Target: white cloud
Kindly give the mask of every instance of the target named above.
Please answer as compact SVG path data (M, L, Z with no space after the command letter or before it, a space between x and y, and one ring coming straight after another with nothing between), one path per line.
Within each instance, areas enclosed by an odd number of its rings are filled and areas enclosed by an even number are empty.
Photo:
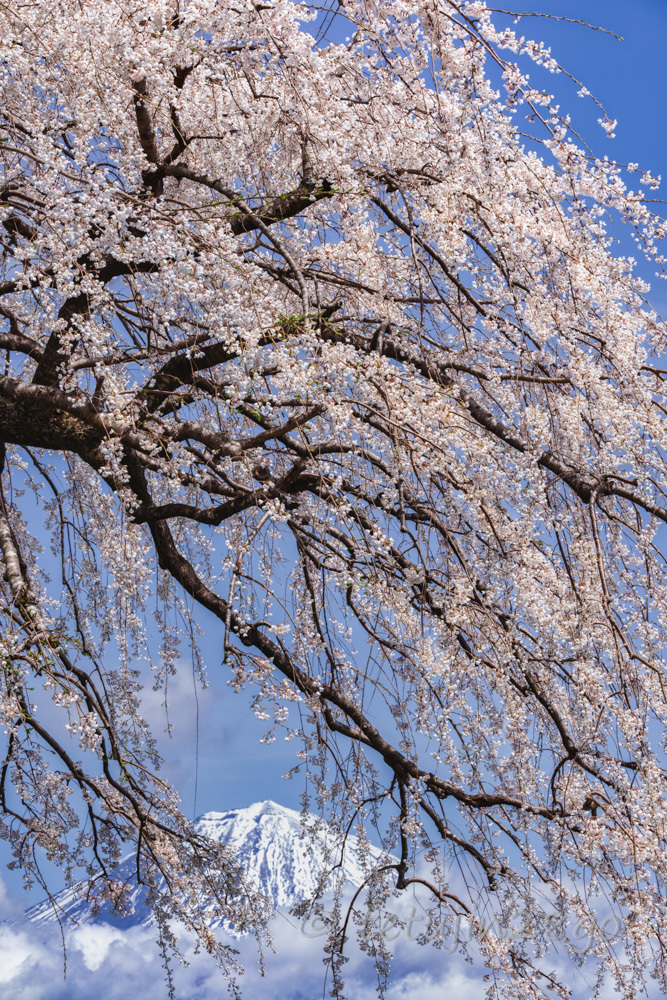
M22 908L17 900L11 897L7 884L0 876L0 920L7 919L16 915L17 916L22 912Z
M72 946L81 953L84 965L89 971L97 971L106 959L114 942L123 942L127 932L103 923L101 924L89 924L78 927L71 935Z
M63 950L57 932L31 927L29 931L7 931L0 937L0 1000L118 1000L150 1000L165 994L162 961L152 928L141 926L122 931L105 923L80 927L67 935L67 980L63 980ZM233 942L247 971L240 981L244 1000L266 1000L267 996L290 1000L308 1000L323 993L325 968L322 962L322 939L311 940L301 936L297 923L284 918L276 921L273 936L277 954L269 953L265 956L265 976L261 975L258 965L256 946L250 938ZM475 982L458 973L452 976L449 970L451 958L440 955L441 969L402 973L400 969L389 995L394 1000L441 1000L445 987L460 1000L473 1000ZM184 936L183 942L189 966L175 965L173 972L177 1000L223 1000L226 994L219 971L208 955L195 955L191 942ZM375 974L368 958L353 948L345 971L350 995L360 1000L375 1000Z
M162 960L152 927L140 924L124 929L102 923L78 927L67 935L67 980L63 979L63 951L58 932L40 927L3 928L0 934L0 1000L146 1000L166 996ZM329 995L324 987L323 937L309 939L300 932L299 922L282 914L274 923L273 936L276 952L265 955L265 977L260 974L255 943L251 939L231 940L246 971L240 982L243 1000L308 1000ZM387 995L389 1000L441 1000L449 995L459 1000L482 1000L486 992L481 963L466 964L463 957L401 938L397 939ZM223 1000L228 995L220 973L209 955L195 955L192 940L184 933L181 942L190 965L173 965L176 1000ZM377 981L372 961L352 942L344 972L348 996L358 1000L376 1000ZM566 967L564 963L557 969L561 975L569 971L575 999L589 1000L594 978ZM617 995L611 982L605 985L603 996L611 1000ZM657 998L660 990L649 988L647 996Z
M55 951L34 938L33 934L4 926L0 938L0 999L9 1000L47 1000L48 994L45 990L45 984L63 976L63 964L62 951L59 957Z

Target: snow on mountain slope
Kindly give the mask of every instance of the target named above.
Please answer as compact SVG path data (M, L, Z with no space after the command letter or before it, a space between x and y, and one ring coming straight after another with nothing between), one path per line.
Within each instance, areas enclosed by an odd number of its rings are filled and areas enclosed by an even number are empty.
M256 887L278 907L288 907L315 894L320 875L325 865L330 868L340 860L340 846L337 836L323 824L314 838L302 832L302 814L268 800L242 809L204 814L194 823L198 832L231 847L244 870ZM28 909L22 919L36 924L51 924L57 919L54 905L65 925L89 924L98 920L124 927L152 922L151 911L144 902L142 890L138 889L132 894L133 914L119 919L105 909L98 917L94 916L91 905L73 888L57 893L52 903L46 900ZM365 878L358 842L355 837L349 837L343 856L342 871L348 884L357 887ZM131 881L134 861L130 856L118 866L119 879ZM381 858L380 852L372 848L372 861ZM308 816L308 826L316 822L315 816Z
M233 849L240 863L262 893L272 900L275 906L290 906L314 894L327 849L333 852L333 864L339 860L339 854L336 850L337 840L326 828L320 830L314 844L312 838L302 833L302 817L300 813L267 800L243 809L220 813L211 812L203 815L196 823L198 832L226 844ZM356 839L350 837L343 864L346 880L356 886L365 879Z

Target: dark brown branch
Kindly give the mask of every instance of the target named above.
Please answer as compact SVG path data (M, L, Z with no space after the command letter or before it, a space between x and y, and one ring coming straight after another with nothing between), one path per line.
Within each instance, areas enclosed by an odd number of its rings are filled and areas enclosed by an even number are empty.
M259 228L261 224L268 226L284 221L299 214L318 201L329 198L335 193L328 181L323 181L319 186L303 182L293 190L277 196L256 208L250 213L241 211L230 216L231 231L236 235L253 231ZM215 191L227 197L233 207L241 196L236 192L228 188L223 182L178 163L164 164L164 175L182 179L186 179Z

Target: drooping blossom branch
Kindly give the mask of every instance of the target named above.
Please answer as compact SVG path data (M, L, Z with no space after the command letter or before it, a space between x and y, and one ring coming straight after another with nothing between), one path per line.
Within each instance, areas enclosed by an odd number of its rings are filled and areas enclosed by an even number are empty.
M129 889L114 882L113 866L128 842L161 921L179 915L215 950L206 920L221 917L262 932L267 912L229 853L196 837L156 768L159 753L139 713L140 653L155 643L147 599L157 595L160 640L152 680L179 669L180 635L204 624L219 637L228 677L254 691L256 713L298 740L295 768L305 765L323 810L345 835L353 823L385 831L384 846L399 857L368 870L365 888L375 901L419 883L448 916L475 911L481 898L505 925L525 906L544 935L554 912L594 919L586 884L591 877L624 921L628 966L616 961L617 981L655 974L665 986L665 752L655 734L665 725L666 574L661 528L666 519L664 329L628 259L613 257L604 215L622 219L658 268L664 224L611 160L595 158L512 59L555 70L549 51L495 25L484 2L346 0L333 24L351 39L315 38L311 5L148 1L136 11L95 1L50 0L0 12L0 202L1 302L0 438L6 447L0 527L3 684L0 703L7 739L0 781L1 829L28 873L41 846L70 873L83 864L100 895L121 907ZM559 986L530 942L490 940L471 917L471 929L508 994L522 997ZM37 545L49 530L62 568L62 587L46 580ZM331 933L334 988L341 991L339 955L350 917ZM535 131L520 136L513 111L527 108ZM45 722L44 696L56 702L62 727ZM502 99L489 81L489 62L505 75ZM30 488L36 502L22 510L20 491ZM425 844L432 873L417 865Z

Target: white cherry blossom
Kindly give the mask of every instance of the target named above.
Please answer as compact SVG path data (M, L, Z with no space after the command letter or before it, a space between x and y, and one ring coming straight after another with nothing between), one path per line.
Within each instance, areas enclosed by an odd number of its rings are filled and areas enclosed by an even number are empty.
M624 224L659 272L665 227L643 192L658 182L642 171L640 193L628 188L621 166L590 154L539 86L540 70L560 71L548 48L498 25L481 0L344 0L330 16L309 3L239 0L31 0L0 9L0 344L6 356L0 379L2 623L0 830L29 878L40 878L36 848L61 865L72 883L83 865L97 900L127 904L113 867L129 841L168 946L170 917L184 919L233 977L233 961L208 930L209 917L224 917L263 936L268 911L226 849L196 835L158 771L159 750L138 710L141 684L165 685L189 643L203 679L197 629L216 632L231 685L250 688L268 742L285 735L322 811L342 828L379 829L394 859L381 867L368 851L368 904L372 910L416 881L426 882L442 920L468 924L494 974L494 995L524 997L560 989L540 941L559 914L592 922L598 896L625 928L618 951L593 932L596 952L629 998L651 974L667 989L666 642L667 638L665 330L629 257L616 257L608 219ZM537 931L523 939L484 933L483 905L505 926L529 909ZM329 944L334 993L340 994L344 928L354 922L343 912ZM428 878L415 863L423 848L434 869Z

